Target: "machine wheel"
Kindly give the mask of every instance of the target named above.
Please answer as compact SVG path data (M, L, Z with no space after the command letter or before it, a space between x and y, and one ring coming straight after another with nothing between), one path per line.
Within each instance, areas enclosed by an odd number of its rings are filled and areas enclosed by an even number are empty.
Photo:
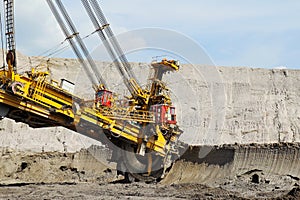
M163 157L155 155L153 152L147 152L144 156L137 154L134 147L130 145L125 145L122 151L121 161L124 166L126 170L125 174L125 178L127 182L141 181L148 182L152 182L157 180L160 179L164 172Z

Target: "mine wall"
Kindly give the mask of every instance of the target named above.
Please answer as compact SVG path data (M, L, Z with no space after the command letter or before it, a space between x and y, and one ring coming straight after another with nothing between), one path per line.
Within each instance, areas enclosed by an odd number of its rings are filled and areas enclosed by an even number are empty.
M180 139L189 146L180 159L175 162L162 182L166 184L179 183L203 183L234 188L233 184L244 182L256 184L261 183L268 185L285 185L289 189L300 180L300 156L299 152L300 132L300 79L300 70L268 69L241 67L217 67L216 71L219 78L217 84L222 85L224 90L220 90L223 97L220 107L221 121L218 125L213 127L209 125L212 120L213 98L209 81L205 79L205 74L190 73L197 69L197 65L184 65L181 70L181 75L177 77L179 81L171 86L171 93L177 94L174 103L178 108L178 121L184 132ZM85 137L79 134L61 127L37 129L33 129L24 124L3 118L0 122L0 147L20 152L45 153L43 152L76 153L93 145L102 146L100 142ZM69 59L53 59L45 62L56 79L65 78L81 85L77 90L81 95L87 90L81 81L85 82L85 79L75 74L76 71L80 72L79 64L75 60ZM103 76L115 85L121 80L117 77L109 78L109 74L116 74L111 64L104 62L98 64L104 67ZM27 67L34 66L38 63L44 62L42 58L21 56L19 63ZM146 64L138 63L132 63L137 77L145 77ZM169 76L166 81L171 83L173 77ZM190 95L187 99L185 92ZM118 89L121 94L122 89Z
M248 178L247 180L254 183L262 181L268 181L267 179L275 175L283 175L290 176L292 179L299 180L300 174L299 163L300 165L300 148L299 144L291 144L283 143L281 144L271 144L259 145L255 144L249 145L229 145L214 147L190 147L173 166L164 182L167 183L174 183L178 182L183 183L203 183L214 184L215 182L225 178L234 178L243 176ZM204 157L201 156L203 148L209 148L210 152Z
M262 144L275 143L294 143L300 142L300 104L299 87L300 70L276 69L267 69L243 67L220 67L196 65L183 65L178 73L166 75L165 80L168 84L177 110L177 120L183 132L180 140L188 144L195 145L249 144L254 143ZM38 129L34 130L23 124L16 124L4 118L1 122L0 134L3 138L0 142L0 146L18 147L21 151L24 148L40 151L64 150L62 142L68 146L68 151L76 151L97 142L88 139L63 128ZM46 59L42 57L27 57L20 54L18 62L24 71L39 65L38 70L50 70L52 79L58 80L64 78L76 83L75 93L93 99L93 92L88 84L88 79L80 69L79 63L74 59ZM124 94L126 89L122 86L120 77L116 76L111 77L111 74L118 74L110 62L99 62L97 63L103 70L103 76L114 91ZM134 72L141 83L147 82L149 67L143 63L132 63ZM215 69L213 82L208 78L200 70L206 68ZM219 92L215 93L212 84L221 85ZM212 112L223 113L219 116L214 116ZM75 141L84 141L82 145ZM221 100L213 100L217 97ZM218 106L218 110L213 109Z

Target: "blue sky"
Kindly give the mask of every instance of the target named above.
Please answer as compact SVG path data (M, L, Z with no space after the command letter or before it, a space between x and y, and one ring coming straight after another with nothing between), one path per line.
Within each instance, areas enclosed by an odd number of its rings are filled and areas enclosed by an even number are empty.
M216 65L225 66L243 66L272 68L277 67L300 68L300 23L300 1L296 0L281 1L277 0L229 0L225 1L217 0L190 0L186 1L172 0L159 1L155 0L128 0L124 1L118 0L101 0L101 6L115 33L119 34L137 29L153 27L171 30L189 37L203 47ZM45 1L37 0L16 0L16 22L17 46L18 50L27 55L38 55L59 44L64 38ZM80 31L81 35L85 35L93 31L93 27L89 22L79 0L63 0L70 12ZM87 42L93 49L100 41L92 38ZM56 56L72 56L71 50ZM140 42L143 38L133 40Z

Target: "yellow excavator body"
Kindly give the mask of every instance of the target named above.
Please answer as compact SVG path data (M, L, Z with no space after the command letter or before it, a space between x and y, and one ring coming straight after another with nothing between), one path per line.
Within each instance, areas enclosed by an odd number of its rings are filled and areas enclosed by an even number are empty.
M138 171L143 168L147 169L144 173L140 172L135 176L142 177L151 175L152 164L162 160L169 154L181 132L176 123L175 107L173 107L170 96L161 92L168 90L161 80L164 73L170 71L178 71L180 65L173 60L164 59L158 63L151 63L156 74L150 86L151 91L144 89L140 86L131 70L131 67L118 44L103 15L100 15L100 21L106 23L100 27L96 27L96 32L102 33L101 38L106 42L105 30L108 37L112 38L113 46L106 46L113 59L120 53L120 62L113 62L123 77L124 82L131 95L126 106L115 103L119 100L114 98L113 92L109 91L106 84L83 42L71 21L61 1L55 1L57 5L53 4L52 0L47 1L61 28L87 74L90 79L93 74L97 80L92 80L91 87L95 89L95 99L89 100L74 95L72 90L65 85L75 87L73 83L63 79L61 83L49 79L49 72L37 71L33 69L22 74L17 73L16 56L14 37L14 0L4 0L6 20L6 33L8 50L6 55L7 67L0 71L0 99L1 117L7 117L19 122L24 122L35 128L45 127L62 126L100 141L103 136L125 151L129 151L139 156L143 156L147 153L152 153L146 156L149 163L143 163L136 157L123 152L124 156L130 160L120 161L122 156L118 155L115 162L127 165L129 169L135 169L135 165L130 165L131 161L137 161L141 167ZM85 9L97 8L95 12L102 12L96 1L89 2L84 0ZM73 33L68 32L61 16L67 19L68 25ZM86 62L77 47L78 43L88 62ZM91 19L97 19L93 15ZM88 71L91 67L93 72ZM94 13L89 10L89 14Z

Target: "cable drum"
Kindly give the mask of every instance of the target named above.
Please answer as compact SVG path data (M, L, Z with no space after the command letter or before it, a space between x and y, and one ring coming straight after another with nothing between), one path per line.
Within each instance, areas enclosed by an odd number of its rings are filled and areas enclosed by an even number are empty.
M23 88L24 86L22 83L18 82L14 82L11 84L11 88L14 94L21 92L20 88Z
M11 51L9 51L6 56L6 62L11 64L12 66L15 60L15 56L13 52Z

